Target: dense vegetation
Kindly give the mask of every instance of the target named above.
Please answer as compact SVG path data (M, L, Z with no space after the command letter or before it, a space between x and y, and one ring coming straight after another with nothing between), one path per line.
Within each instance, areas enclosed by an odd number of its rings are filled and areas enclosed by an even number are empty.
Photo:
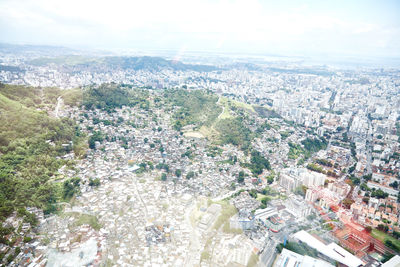
M204 126L210 126L216 119L223 109L217 104L218 96L206 91L198 90L193 91L183 90L167 90L164 94L165 100L175 106L180 107L174 115L175 122L174 123L174 129L179 130L184 126L189 125Z
M43 99L54 99L54 97L45 94L40 98L27 87L6 85L0 84L0 213L0 222L14 211L24 207L33 206L39 207L48 212L53 211L55 202L62 194L62 187L51 181L60 167L66 164L70 165L71 163L59 157L72 150L79 155L84 149L81 134L78 127L71 121L67 119L57 119L49 117L45 112L35 110L40 106L44 106Z
M258 115L264 118L281 118L281 116L273 110L268 108L259 106L255 106L254 108Z
M221 144L232 144L240 147L241 149L246 150L250 147L253 133L244 125L242 118L226 118L228 119L219 120L216 126L216 130L220 133L219 137Z
M319 137L321 138L308 138L302 141L301 142L302 145L289 142L289 149L288 158L291 159L296 159L303 155L303 158L298 162L303 162L309 158L310 158L312 154L319 151L320 150L326 149L326 148L328 144L327 140L323 137Z
M219 145L230 144L240 147L243 150L248 151L255 134L246 126L245 122L247 117L246 112L252 111L252 107L248 105L239 102L231 101L221 98L209 91L201 90L192 90L174 89L164 91L164 100L171 105L171 108L178 108L173 116L173 124L175 129L179 131L184 127L188 125L192 125L194 130L198 130L206 132L206 137L211 137L212 141ZM271 126L266 123L260 127L260 131Z
M323 137L320 137L320 139L316 138L308 138L302 141L301 142L304 147L305 150L310 153L318 152L320 150L326 149L326 148L328 144L327 140Z
M29 64L39 66L52 64L63 65L64 70L69 71L75 71L80 68L87 70L88 68L95 72L98 71L104 71L104 68L121 69L148 70L155 71L159 71L165 68L175 70L190 70L204 72L212 71L217 69L216 67L208 65L201 65L185 64L179 61L167 60L163 58L146 56L140 57L118 57L114 56L104 57L89 57L77 55L69 55L67 56L62 56L50 58L41 57L30 61Z
M263 171L265 169L269 170L271 169L270 162L262 156L260 152L256 151L252 151L254 152L251 152L250 164L247 164L247 166L251 171L253 175L260 175Z
M387 225L379 224L377 228L378 229L372 229L371 234L373 237L381 241L388 247L392 249L398 253L400 252L400 243L399 239L398 239L400 235L398 232L394 231L392 235L387 234L388 229Z
M112 83L110 84L103 84L99 86L94 86L90 87L83 92L83 104L86 109L93 109L95 108L105 110L111 112L116 108L120 108L123 106L131 106L140 105L141 108L148 109L149 105L148 97L149 95L147 91L138 89L132 90L130 86L126 86L126 87Z
M1 84L0 87L0 91L3 96L10 100L16 101L23 106L28 107L43 108L48 107L55 104L59 95L61 94L61 90L57 88L47 88L49 87L43 88L38 87L18 86L14 85L12 86ZM4 103L5 99L0 100Z
M287 241L285 245L282 243L278 244L277 247L276 247L279 253L285 248L292 251L304 256L305 255L307 255L311 257L318 257L318 252L316 249L312 248L306 244L304 243L299 243Z

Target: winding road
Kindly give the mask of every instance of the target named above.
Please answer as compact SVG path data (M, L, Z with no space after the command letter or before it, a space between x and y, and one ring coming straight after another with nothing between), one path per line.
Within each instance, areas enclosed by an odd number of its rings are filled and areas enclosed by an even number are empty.
M60 107L63 101L62 97L60 95L57 99L57 102L54 113L55 113L55 117L57 118L59 117L58 113L59 114Z

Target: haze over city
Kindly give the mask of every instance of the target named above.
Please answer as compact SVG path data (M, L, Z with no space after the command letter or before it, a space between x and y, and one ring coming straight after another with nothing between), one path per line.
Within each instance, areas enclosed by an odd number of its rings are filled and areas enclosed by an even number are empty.
M161 1L157 0L143 1L77 1L25 0L21 1L3 0L0 4L0 20L1 34L0 41L8 43L42 44L109 49L113 50L126 49L167 49L179 51L201 51L275 54L293 56L344 57L400 57L400 5L398 1L277 1L202 1L184 0Z
M103 1L0 0L0 266L57 267L134 267L400 267L400 5L398 1L241 1L195 1L191 0Z

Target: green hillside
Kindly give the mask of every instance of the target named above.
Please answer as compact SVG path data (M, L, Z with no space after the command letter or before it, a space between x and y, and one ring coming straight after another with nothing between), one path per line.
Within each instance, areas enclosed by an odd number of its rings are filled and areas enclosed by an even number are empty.
M0 84L0 222L13 211L23 207L34 206L42 208L48 212L54 209L53 204L57 201L58 186L50 181L60 167L69 162L55 157L68 153L70 149L74 149L79 155L82 142L79 130L71 120L51 118L45 111L36 110L42 104L42 100L38 101L37 94L30 91L35 89L27 87L6 85ZM65 149L62 145L72 141L74 145Z

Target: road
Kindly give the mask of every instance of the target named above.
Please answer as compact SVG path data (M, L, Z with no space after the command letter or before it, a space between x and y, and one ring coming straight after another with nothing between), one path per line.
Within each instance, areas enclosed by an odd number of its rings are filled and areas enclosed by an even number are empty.
M371 174L372 172L372 165L371 167L372 161L372 152L373 148L372 146L373 142L372 131L372 125L370 120L368 120L369 128L367 135L366 145L367 155L367 159L366 174Z
M186 257L184 266L194 266L199 264L199 263L196 259L196 255L199 255L201 249L200 245L199 234L196 228L196 226L193 227L190 217L192 213L196 208L196 203L193 203L191 207L186 210L185 216L185 220L186 224L190 226L191 230L190 235L190 244L188 250L189 251Z
M259 266L266 266L268 267L272 266L273 263L277 253L276 252L276 245L278 244L275 240L269 239L266 244L262 253L260 256Z
M149 219L147 207L146 203L144 202L138 189L137 182L138 184L138 179L136 175L134 178L133 176L133 181L134 181L133 185L135 186L135 191L140 200L140 201L142 204L144 208L145 216L145 221L147 222L148 218Z
M61 96L57 98L57 102L55 110L54 114L55 112L55 117L58 118L58 115L60 107L63 101L63 99L61 97Z
M225 110L225 105L222 105L222 112L218 115L217 119L218 121L224 112ZM220 104L221 97L220 96L217 102L217 105L221 105Z
M213 202L217 202L226 198L230 197L234 194L238 192L243 189L244 190L250 189L246 187L241 187L239 188L238 188L234 191L229 192L221 196L216 197L212 199Z
M290 224L280 230L278 233L276 233L269 231L269 238L266 244L265 245L264 249L260 256L259 266L266 267L271 267L274 262L277 256L276 246L280 243L283 243L285 239L289 239L291 233L296 225L294 224Z

